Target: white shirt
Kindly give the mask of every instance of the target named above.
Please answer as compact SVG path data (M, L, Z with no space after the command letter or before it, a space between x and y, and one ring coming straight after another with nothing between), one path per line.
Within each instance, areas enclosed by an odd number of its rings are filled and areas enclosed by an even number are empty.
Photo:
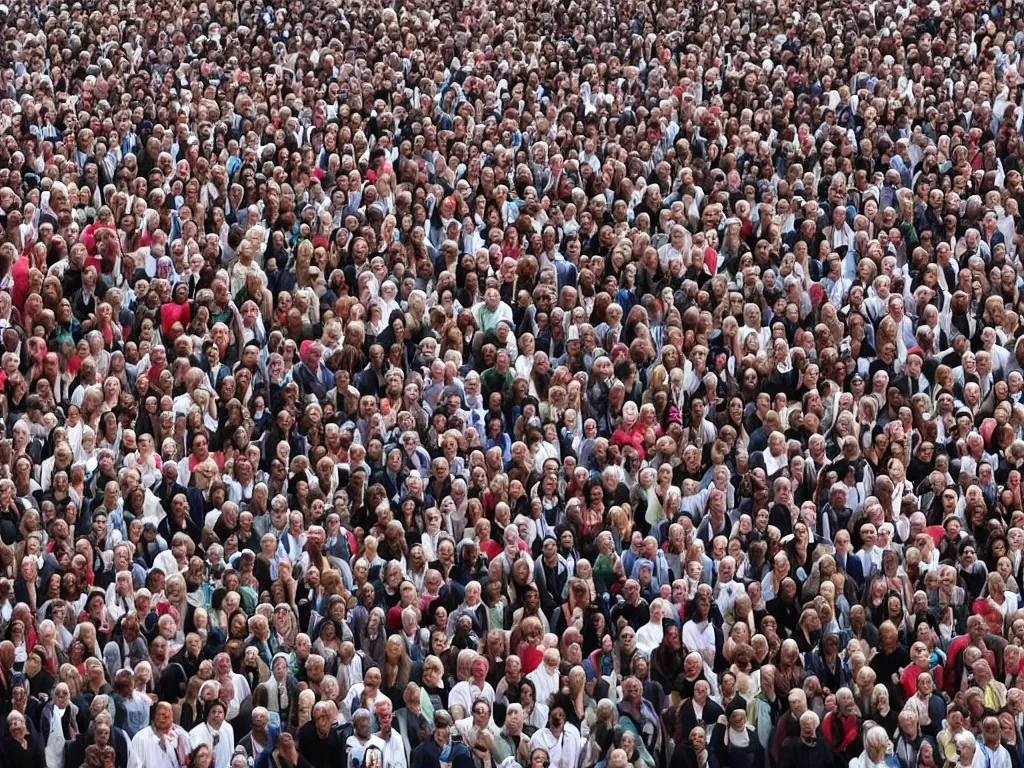
M347 664L339 662L337 676L339 682L345 683L345 687L350 690L357 684L361 684L363 679L363 675L361 659L358 655L354 655L351 661Z
M193 749L201 744L207 744L214 752L214 768L229 768L235 745L232 725L224 721L219 729L215 729L207 723L201 723L193 728L188 735Z
M449 692L449 709L457 704L463 706L464 716L471 716L473 702L478 698L485 698L493 708L494 698L494 691L492 686L485 682L483 688L476 686L472 680L458 682ZM538 691L538 700L542 700Z
M383 755L383 764L389 768L408 768L408 763L404 741L400 733L392 727L388 738L385 742L383 738L378 731L377 738L384 742Z
M1018 600L1016 594L1008 590L1004 592L1004 600L1001 606L997 605L999 611L1003 616L1004 618L1017 612L1018 606Z
M561 736L557 737L546 727L537 731L530 740L529 747L531 754L535 748L540 747L546 750L549 756L549 767L554 768L577 768L580 758L582 740L579 730L569 722L564 724Z
M350 735L346 741L347 765L362 765L364 752L368 747L372 746L381 750L382 754L385 752L386 746L384 742L376 735L371 735L364 745L356 735ZM384 763L387 764L386 758Z
M66 741L64 735L62 721L67 708L59 709L54 705L48 738L45 747L45 755L47 768L63 768L64 762L64 749Z
M715 601L721 612L723 617L726 617L732 609L737 598L747 593L742 583L735 580L731 580L728 582L719 581L715 588L716 594Z
M231 672L231 678L233 686L234 696L232 701L240 707L241 703L251 694L251 689L249 684L245 677L237 673Z
M158 736L151 725L138 732L132 739L129 752L128 768L182 768L191 752L192 748L188 733L179 726L173 726L167 735L162 738Z
M180 567L176 558L171 549L167 549L160 553L154 558L153 569L159 568L165 575L170 575L180 573L185 569Z
M1010 755L1006 748L1001 745L992 751L979 740L976 753L976 757L981 755L988 768L1012 768L1012 763Z
M682 642L685 647L691 652L702 652L708 649L714 650L716 647L716 641L713 627L710 622L704 622L698 623L690 619L683 625Z
M559 691L560 683L560 676L557 666L554 672L550 674L546 671L546 667L543 663L526 676L534 684L536 691L536 697L535 701L547 704L551 696Z
M664 632L663 627L659 624L654 624L649 622L639 629L636 634L636 648L644 654L649 656L651 652L661 644L664 636Z
M882 552L881 548L875 546L869 551L863 547L857 554L861 561L863 572L865 577L869 576L873 569L881 569Z

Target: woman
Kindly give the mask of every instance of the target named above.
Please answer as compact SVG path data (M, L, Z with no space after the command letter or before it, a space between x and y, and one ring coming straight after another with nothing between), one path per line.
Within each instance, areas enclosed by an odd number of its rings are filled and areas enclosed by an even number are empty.
M974 737L965 727L965 717L963 711L957 707L951 707L947 712L945 723L937 738L939 749L939 754L949 765L956 762L958 755L957 739L965 734Z
M607 601L611 595L616 593L625 576L620 556L616 551L613 535L610 531L602 531L598 536L596 541L598 553L594 561L592 572L596 591Z
M17 710L13 710L7 717L6 732L0 742L5 763L21 766L43 766L47 765L42 739L36 731L29 732L24 714Z
M965 585L967 593L972 599L981 595L988 576L988 571L984 562L978 559L976 547L972 539L964 539L960 546L958 568L959 574Z
M655 761L648 751L643 743L632 730L627 728L618 730L613 744L625 753L627 766L633 768L655 768Z
M718 765L732 768L765 768L765 753L753 729L747 726L746 708L736 699L726 714L727 723L717 723L713 728L710 747L717 757Z
M904 768L896 757L889 753L891 743L885 729L879 726L875 726L868 730L864 737L864 750L860 756L850 761L850 768Z
M1006 590L1006 583L1000 573L994 571L988 575L987 583L988 589L988 603L993 608L1003 617L1004 623L1007 618L1016 614L1018 607L1018 595Z
M213 750L207 743L199 743L192 751L188 761L189 768L214 768L214 757Z
M389 637L385 645L385 656L384 663L381 669L381 691L395 701L401 699L403 691L410 681L412 663L409 657L406 644L400 635L395 634Z
M282 731L278 736L274 744L274 749L266 751L262 754L257 764L261 768L313 768L308 759L299 754L297 744L292 734L287 731Z
M839 755L845 755L847 760L852 759L861 752L860 731L860 714L852 692L848 689L840 689L836 695L835 708L825 716L822 722L822 732L840 763L844 759Z
M898 713L891 708L888 690L886 686L881 684L876 684L870 696L870 706L868 710L868 719L885 729L890 739L895 738L899 728Z
M448 708L448 696L449 690L444 679L444 665L437 655L430 655L424 660L421 672L420 685L422 691L426 696L435 711Z

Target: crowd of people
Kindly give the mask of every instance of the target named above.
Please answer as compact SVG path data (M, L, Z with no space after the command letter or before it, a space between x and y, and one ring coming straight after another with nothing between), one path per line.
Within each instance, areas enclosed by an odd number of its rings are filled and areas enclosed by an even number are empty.
M1021 4L968 0L538 0L311 1L5 0L0 88L0 768L1024 768L1024 498L1024 217L1024 15Z

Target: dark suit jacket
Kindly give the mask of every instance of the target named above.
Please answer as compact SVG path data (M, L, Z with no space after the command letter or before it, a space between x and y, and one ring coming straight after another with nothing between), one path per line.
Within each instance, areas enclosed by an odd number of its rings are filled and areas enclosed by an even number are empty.
M441 751L432 738L428 740L414 749L410 758L410 768L441 768L440 756ZM453 768L474 768L474 759L468 748L462 742L457 742L453 744L450 762Z
M189 516L200 530L205 526L205 517L206 513L205 504L201 491L197 488L189 488L178 482L171 484L161 481L153 490L159 499L166 514L170 512L171 500L179 493L184 494L188 500L189 508Z
M677 722L675 732L677 736L681 734L684 741L688 738L690 732L699 722L707 726L717 723L720 716L725 714L724 709L718 704L709 698L704 705L701 717L697 717L693 704L692 698L688 698L680 704L676 714Z
M863 567L860 559L851 553L841 556L834 556L839 570L845 573L856 583L858 590L863 587L865 578L863 572Z
M293 367L293 379L297 385L302 396L311 395L315 396L318 401L322 402L326 399L327 391L334 386L333 377L327 369L322 367L320 372L324 378L323 382L317 377L317 373L309 369L304 362Z
M85 763L85 754L86 748L95 743L91 726L89 731L80 733L77 738L65 745L65 766L80 766ZM129 753L129 744L127 736L123 730L115 727L111 735L116 754L115 763L116 768L127 768Z
M252 737L251 731L237 743L237 747L244 749L246 756L256 759L256 755L253 748ZM264 752L268 752L273 750L279 732L279 728L268 727L269 737L269 742Z
M371 483L380 483L384 488L387 494L389 500L401 495L404 489L405 482L408 476L407 472L400 472L394 480L390 476L387 471L380 471L372 476Z

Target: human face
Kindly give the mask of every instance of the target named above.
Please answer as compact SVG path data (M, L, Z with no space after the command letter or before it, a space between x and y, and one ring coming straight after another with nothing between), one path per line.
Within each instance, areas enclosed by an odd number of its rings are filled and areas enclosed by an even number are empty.
M447 727L437 727L434 731L434 740L436 745L443 748L447 745L450 739L450 729Z
M165 702L158 703L154 718L154 725L158 731L168 731L173 724L173 712L171 706Z

